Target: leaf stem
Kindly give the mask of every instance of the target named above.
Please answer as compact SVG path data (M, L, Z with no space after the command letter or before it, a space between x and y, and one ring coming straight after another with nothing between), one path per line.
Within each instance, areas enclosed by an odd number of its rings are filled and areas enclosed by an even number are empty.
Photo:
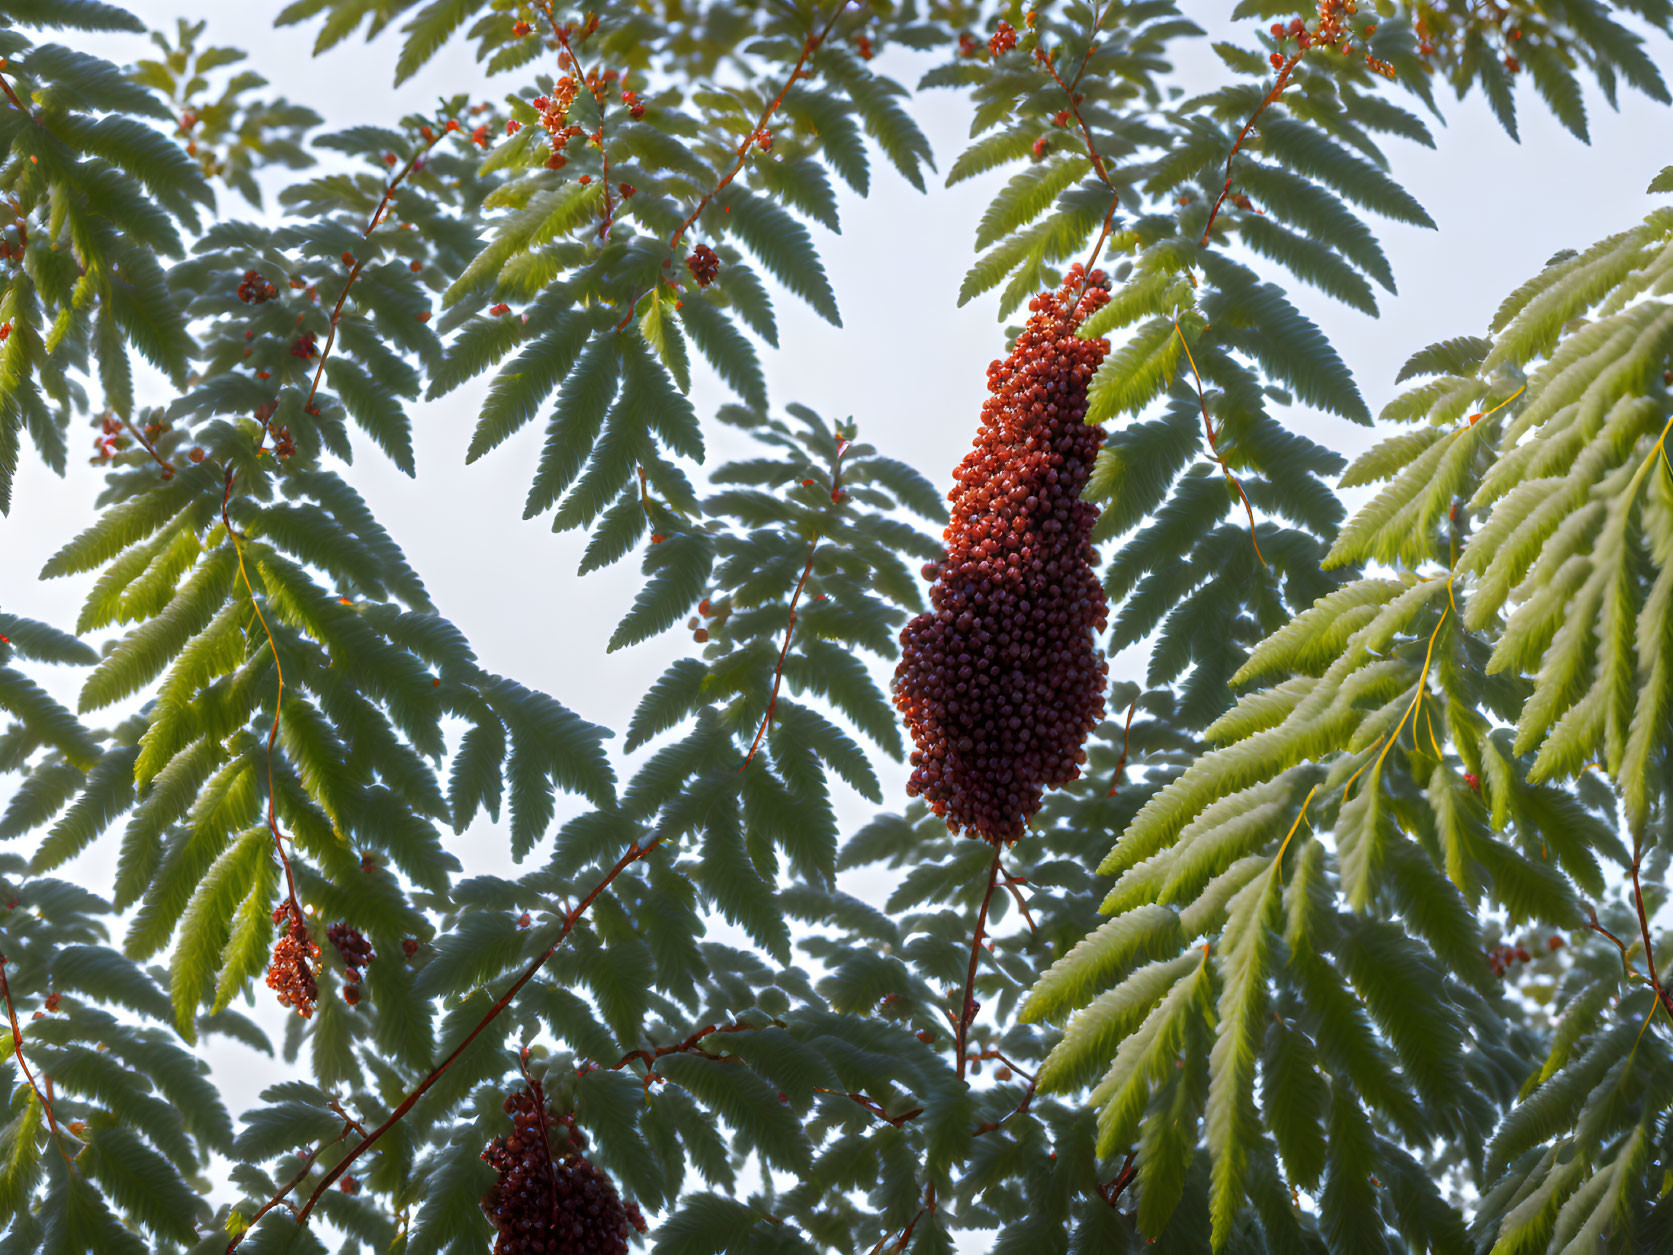
M806 36L799 58L776 95L764 109L753 127L737 146L735 164L700 200L696 206L671 235L668 246L670 256L661 264L664 271L671 267L676 250L687 231L695 225L703 212L717 195L733 182L746 163L750 146L782 104L798 77L803 76L804 68L812 55L823 43L852 0L842 0L819 31ZM632 320L639 303L647 293L655 289L655 283L633 297L616 328L618 332L624 330ZM861 8L869 0L860 0Z
M21 1032L6 975L7 958L0 954L0 993L4 998L13 1040L13 1054L44 1112L56 1146L72 1173L76 1172L73 1160L63 1145L62 1138L50 1100L43 1092L25 1058Z
M371 1147L391 1128L402 1119L471 1044L511 1003L519 992L551 959L590 906L626 868L660 845L662 838L654 838L643 846L634 843L584 898L566 913L560 931L548 949L531 963L447 1057L433 1069L402 1101L385 1121L367 1135L322 1179L298 1213L298 1224L304 1223L322 1195L350 1164Z

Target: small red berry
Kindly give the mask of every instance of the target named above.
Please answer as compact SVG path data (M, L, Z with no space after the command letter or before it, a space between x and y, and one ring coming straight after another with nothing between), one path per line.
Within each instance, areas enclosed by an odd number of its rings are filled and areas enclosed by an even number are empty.
M531 32L531 27L529 23L525 21L519 20L514 23L512 30L514 37L521 38L528 36Z
M1480 788L1480 782L1478 777L1472 773L1465 773L1464 780L1466 784L1471 790L1479 792Z

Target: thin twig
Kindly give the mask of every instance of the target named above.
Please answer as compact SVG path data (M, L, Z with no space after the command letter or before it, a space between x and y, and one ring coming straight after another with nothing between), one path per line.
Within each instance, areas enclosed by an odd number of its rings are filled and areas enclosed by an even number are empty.
M1107 1184L1097 1186L1097 1192L1111 1207L1115 1206L1118 1199L1136 1176L1136 1169L1134 1165L1136 1151L1128 1153L1121 1169L1115 1178Z
M1673 1018L1673 1001L1660 983L1640 879L1642 848L1635 842L1634 856L1631 869L1635 905L1645 950L1650 982L1658 1000L1669 1015Z
M3 995L13 1040L13 1054L44 1112L55 1144L73 1174L75 1170L73 1159L64 1147L52 1104L48 1096L44 1094L24 1056L22 1036L6 975L7 958L0 954L0 995Z
M1139 695L1135 695L1127 714L1122 751L1113 775L1112 783L1106 797L1113 797L1123 780L1129 754L1131 729Z
M635 1059L641 1061L649 1068L658 1060L668 1055L694 1051L699 1043L710 1035L756 1031L756 1025L741 1023L720 1026L708 1025L677 1044L656 1047L652 1049L640 1049L627 1052L610 1070L620 1070Z
M450 1054L427 1075L402 1101L385 1121L364 1138L324 1177L299 1212L298 1223L304 1223L321 1196L346 1168L373 1145L408 1112L475 1040L510 1004L518 993L551 959L590 906L625 869L661 844L661 838L655 838L643 847L633 844L590 892L565 915L560 932L547 950L532 962Z
M1113 2L1095 13L1086 50L1073 79L1066 84L1060 76L1050 55L1036 47L1035 55L1065 94L1069 111L1082 135L1088 155L1099 178L1111 192L1111 200L1088 260L1082 269L1081 291L1085 288L1113 226L1114 215L1119 205L1119 191L1114 184L1095 145L1090 129L1079 112L1076 89L1097 46L1096 37L1113 6Z
M141 446L160 466L171 473L177 469L169 462L161 457L154 446L128 418L118 415L119 419Z
M319 1155L328 1147L339 1144L357 1124L347 1117L343 1130L331 1142L323 1142L303 1156L301 1166L296 1174L253 1214L246 1227L230 1240L226 1249L227 1255L231 1255L256 1225L268 1212L281 1205L294 1208L287 1200L290 1193L305 1179ZM334 1101L333 1108L337 1109Z
M843 1091L815 1086L814 1092L846 1098L859 1105L883 1122L898 1128L914 1119L923 1113L924 1107L917 1107L895 1116L890 1116L882 1105L858 1092Z
M1306 51L1302 50L1291 55L1280 67L1274 85L1240 130L1227 157L1225 185L1212 206L1200 244L1206 247L1218 213L1231 190L1233 182L1232 170L1234 158L1262 112L1277 100L1289 82L1291 73Z
M745 770L753 759L770 727L775 711L796 619L796 608L812 570L820 537L817 533L810 542L807 559L790 601L786 629L774 675L770 697L763 719L739 772ZM834 458L831 491L832 504L839 504L842 497L841 480L841 460L849 446L847 440L839 440Z
M995 841L994 856L988 871L985 890L972 940L965 984L956 1019L955 1040L958 1078L962 1081L967 1070L966 1045L968 1030L975 1014L972 1002L975 980L988 913L999 873L1003 843Z
M670 268L675 253L686 232L694 225L714 198L732 182L745 166L751 146L781 105L812 55L823 43L852 0L842 0L821 29L805 38L800 56L775 97L768 104L753 127L737 146L735 163L713 188L704 193L697 205L671 235L668 246L670 255L663 263L663 270ZM649 291L654 290L655 284L640 292L628 303L626 312L615 328L623 331L632 320L639 303ZM867 0L861 0L862 8Z
M1188 343L1176 318L1174 322L1175 331L1184 350L1194 378L1210 453L1210 461L1217 464L1242 501L1248 517L1251 540L1256 555L1263 567L1268 566L1257 544L1255 519L1249 499L1241 484L1219 452L1216 437L1208 412L1200 373L1196 366Z

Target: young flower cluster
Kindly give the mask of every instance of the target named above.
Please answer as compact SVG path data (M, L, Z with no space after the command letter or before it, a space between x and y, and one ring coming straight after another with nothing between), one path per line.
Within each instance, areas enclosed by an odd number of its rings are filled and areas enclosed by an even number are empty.
M686 259L686 265L696 283L701 287L708 287L717 277L720 263L718 257L707 244L698 244Z
M252 269L245 272L237 293L241 301L252 304L262 303L275 298L278 294L276 287L257 271Z
M498 1231L493 1255L626 1255L631 1232L645 1232L647 1226L636 1204L624 1204L609 1177L581 1156L587 1141L569 1115L553 1122L540 1084L531 1080L527 1086L507 1097L504 1108L514 1122L511 1135L494 1138L481 1156L499 1175L483 1200L484 1210Z
M362 972L372 956L370 944L358 930L346 923L337 923L328 928L327 936L342 958L347 970L347 983L342 991L343 999L351 1006L357 1005L360 997L359 985L362 979Z
M1293 18L1288 25L1274 23L1270 28L1271 36L1280 42L1294 38L1300 54L1315 48L1334 48L1341 54L1350 54L1355 33L1349 20L1358 13L1356 0L1318 0L1318 24L1310 31L1302 18ZM1395 73L1391 65L1366 52L1365 61L1372 71L1392 79ZM1282 52L1274 52L1269 59L1274 68L1281 68L1287 59ZM1366 41L1375 33L1377 25L1368 23L1359 34Z
M1106 625L1106 599L1096 574L1090 533L1099 511L1080 498L1102 439L1102 430L1085 422L1088 383L1110 347L1106 341L1079 339L1075 328L1109 299L1107 281L1100 271L1084 277L1076 264L1060 292L1040 294L1029 303L1031 316L1007 360L989 366L989 392L973 449L956 469L944 561L924 567L933 608L905 626L893 695L915 742L908 793L923 796L950 827L994 842L1015 840L1042 803L1043 790L1076 780L1085 761L1084 740L1103 718L1107 669L1093 636Z
M305 919L293 903L287 901L275 909L273 919L282 932L274 947L266 980L268 987L276 992L280 1005L294 1008L299 1016L310 1018L318 1002L317 967L321 949L309 939Z

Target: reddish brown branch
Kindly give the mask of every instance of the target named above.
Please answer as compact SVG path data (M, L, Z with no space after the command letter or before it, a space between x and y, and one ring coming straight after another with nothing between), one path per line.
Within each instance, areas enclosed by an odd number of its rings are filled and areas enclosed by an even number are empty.
M1635 905L1641 931L1650 981L1658 1001L1669 1016L1673 1019L1673 1000L1660 982L1653 950L1653 945L1640 880L1642 849L1635 843L1634 856L1631 869Z
M305 1179L319 1155L328 1147L339 1144L353 1128L360 1127L351 1119L345 1118L346 1122L342 1131L331 1142L323 1142L303 1156L301 1166L295 1175L253 1214L247 1226L229 1241L226 1249L227 1255L231 1255L267 1213L280 1205L291 1206L287 1201L289 1194Z
M1262 112L1277 100L1290 80L1290 75L1304 54L1303 50L1293 54L1280 66L1274 85L1240 130L1228 155L1226 163L1226 176L1224 186L1211 208L1200 244L1206 247L1219 210L1230 193L1233 183L1232 165L1236 155Z
M1075 121L1084 141L1088 155L1099 178L1111 192L1111 200L1088 260L1082 270L1082 291L1095 268L1103 247L1111 232L1115 213L1119 205L1119 194L1096 148L1090 129L1079 112L1076 89L1097 46L1096 37L1114 2L1096 12L1088 40L1088 45L1073 79L1067 83L1061 78L1050 55L1037 48L1034 54L1065 94L1068 104L1068 111Z
M1003 844L995 841L993 859L988 871L985 890L972 940L965 984L956 1019L955 1036L955 1047L957 1054L957 1074L960 1080L964 1079L967 1065L966 1046L968 1030L975 1017L976 1009L973 1003L973 994L980 953L985 932L988 913L1000 870Z
M176 468L169 462L161 457L154 446L128 418L119 416L123 424L145 451L166 471L173 473Z
M708 1025L676 1044L629 1051L609 1070L619 1070L634 1060L639 1060L649 1068L658 1060L668 1055L693 1051L699 1043L710 1035L756 1031L756 1025L734 1023L722 1026Z
M644 857L662 842L657 837L644 846L632 845L590 892L565 915L560 932L549 948L532 962L447 1057L439 1064L407 1095L386 1120L358 1143L318 1184L298 1214L298 1223L303 1223L326 1190L357 1158L370 1148L410 1110L485 1029L508 1007L519 992L551 959L590 906L628 866Z
M1115 1206L1120 1196L1128 1187L1136 1175L1135 1159L1136 1151L1128 1154L1120 1171L1111 1182L1097 1186L1097 1192L1111 1207Z
M985 1122L973 1131L973 1136L981 1136L996 1130L1013 1117L1028 1112L1033 1098L1037 1089L1037 1082L1031 1079L1028 1084L1021 1099L1016 1107L1009 1113L997 1121Z
M846 10L851 0L842 0L820 31L806 37L798 60L776 95L764 109L753 127L737 146L735 164L700 200L696 206L670 236L669 247L670 257L662 263L665 270L672 265L673 257L686 232L695 225L703 212L717 195L733 182L746 165L750 147L782 104L792 86L804 73L804 68L812 55L823 43L838 20ZM655 285L637 294L629 303L625 314L616 327L617 331L624 330L631 321L638 304Z
M43 125L38 117L33 116L17 95L11 85L4 76L0 74L0 88L13 106L30 118L39 126ZM4 59L0 57L0 64L4 64Z
M1114 796L1123 780L1129 755L1131 728L1139 696L1136 694L1130 706L1126 720L1122 750L1115 769L1111 785L1106 797Z
M1031 935L1035 932L1036 928L1026 901L1019 887L1027 883L1026 877L1015 876L1001 865L1000 870L1003 885L1012 895L1027 924Z
M923 1113L924 1108L917 1107L895 1116L890 1116L882 1105L858 1092L846 1092L817 1086L813 1092L826 1094L849 1099L869 1112L879 1120L898 1128L911 1121Z
M75 1170L73 1159L63 1145L62 1138L50 1099L42 1090L25 1058L21 1033L6 974L7 958L0 954L0 995L3 995L13 1040L13 1054L45 1114L54 1143L73 1174Z

